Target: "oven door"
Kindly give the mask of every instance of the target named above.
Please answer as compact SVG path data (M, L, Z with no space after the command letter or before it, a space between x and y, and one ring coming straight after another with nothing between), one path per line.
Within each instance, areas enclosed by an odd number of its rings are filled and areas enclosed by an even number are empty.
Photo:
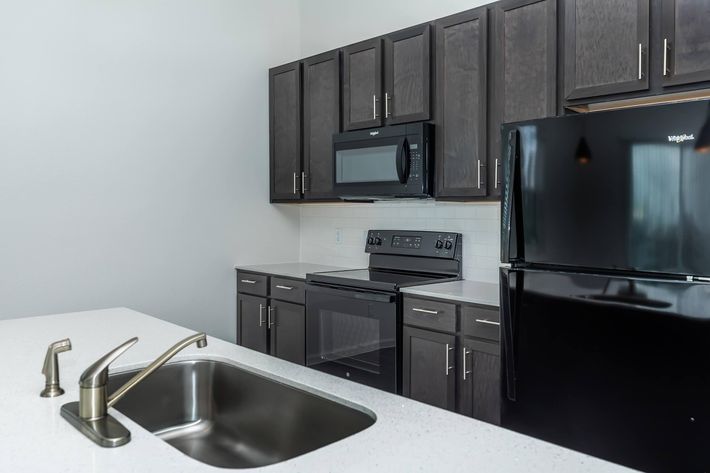
M401 354L398 340L401 336L398 315L397 295L392 293L362 292L352 289L338 288L309 284L307 290L306 337L306 364L310 367L324 372L394 393L399 392L399 361Z
M334 143L334 161L333 165L334 177L334 189L337 195L345 198L361 196L399 196L418 195L424 193L420 169L412 170L412 159L409 141L406 136L393 136L363 140L347 141ZM418 158L415 164L419 167L420 160Z

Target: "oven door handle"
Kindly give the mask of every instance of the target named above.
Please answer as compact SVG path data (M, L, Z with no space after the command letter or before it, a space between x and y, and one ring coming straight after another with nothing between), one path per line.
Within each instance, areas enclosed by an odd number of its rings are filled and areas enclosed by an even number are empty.
M395 295L391 294L374 292L362 292L346 288L336 288L325 286L311 284L307 284L306 293L322 293L334 295L341 297L375 302L388 303L395 302Z

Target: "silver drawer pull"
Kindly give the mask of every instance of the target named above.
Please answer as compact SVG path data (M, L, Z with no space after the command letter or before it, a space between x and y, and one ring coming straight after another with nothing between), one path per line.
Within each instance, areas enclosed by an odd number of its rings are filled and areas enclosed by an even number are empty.
M439 311L426 309L418 308L412 308L412 311L415 312L423 313L431 315L438 315L439 313Z
M247 284L256 284L257 282L258 281L246 279L242 279L241 282Z
M277 285L276 284L276 288L284 290L288 290L289 291L294 289L295 288L291 286Z
M475 319L475 322L485 324L500 326L500 322L493 321L486 319Z

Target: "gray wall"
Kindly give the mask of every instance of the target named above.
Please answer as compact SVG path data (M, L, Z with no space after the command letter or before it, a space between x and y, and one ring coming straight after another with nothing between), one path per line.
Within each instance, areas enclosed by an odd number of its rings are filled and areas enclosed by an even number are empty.
M127 0L117 1L37 0L0 2L0 319L124 305L232 341L235 333L234 264L292 260L298 258L298 208L268 205L268 133L267 68L300 56L298 0L241 1L225 0Z

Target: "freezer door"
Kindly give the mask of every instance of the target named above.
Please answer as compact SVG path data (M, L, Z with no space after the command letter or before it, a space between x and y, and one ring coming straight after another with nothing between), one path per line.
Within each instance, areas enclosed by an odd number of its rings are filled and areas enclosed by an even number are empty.
M594 270L618 270L691 275L710 275L710 253L707 249L707 241L710 236L710 221L707 217L710 201L710 154L695 152L694 148L703 124L710 119L708 101L695 102L552 118L507 125L503 128L504 179L502 212L503 238L503 261L524 259L529 264L582 267Z
M502 287L503 397L502 426L586 453L648 472L701 472L710 470L710 327L710 285L705 284L538 271L501 270Z

